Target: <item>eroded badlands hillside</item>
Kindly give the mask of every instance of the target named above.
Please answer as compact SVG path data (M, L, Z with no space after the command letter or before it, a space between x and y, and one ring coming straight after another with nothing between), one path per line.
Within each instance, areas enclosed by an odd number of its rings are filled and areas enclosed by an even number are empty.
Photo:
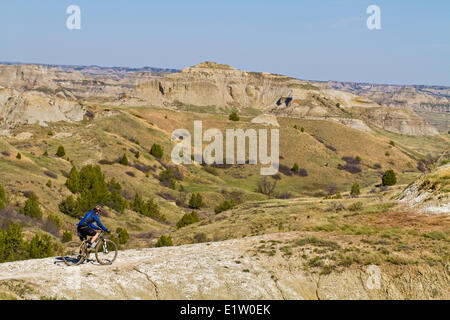
M2 90L1 95L0 108L4 130L19 123L45 123L49 121L79 121L84 115L82 106L93 104L136 106L156 106L185 109L195 107L206 107L211 111L237 109L251 109L280 116L314 119L324 119L338 122L361 130L370 131L369 125L391 132L414 136L438 134L437 130L411 111L403 108L388 108L367 98L363 98L343 90L336 90L319 83L300 80L273 74L241 71L227 65L205 62L178 72L171 70L134 70L90 68L63 68L52 66L26 65L0 65L0 86L13 90ZM44 109L47 116L37 117L39 108ZM17 110L24 111L19 118ZM16 116L10 114L14 108Z

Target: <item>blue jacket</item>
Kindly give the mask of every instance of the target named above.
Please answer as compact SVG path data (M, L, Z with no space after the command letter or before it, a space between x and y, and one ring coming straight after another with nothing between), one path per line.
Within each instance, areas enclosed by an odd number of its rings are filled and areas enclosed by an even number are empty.
M88 226L98 230L100 226L100 228L105 231L107 232L109 231L101 222L98 213L97 213L92 210L88 212L78 224L79 227ZM96 223L99 227L98 227L93 223Z

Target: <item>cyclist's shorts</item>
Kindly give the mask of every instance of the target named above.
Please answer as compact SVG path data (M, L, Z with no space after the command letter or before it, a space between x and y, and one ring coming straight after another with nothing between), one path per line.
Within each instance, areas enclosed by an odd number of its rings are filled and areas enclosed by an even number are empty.
M96 231L96 230L89 226L79 226L78 225L77 230L83 237L90 236L95 236L97 232Z

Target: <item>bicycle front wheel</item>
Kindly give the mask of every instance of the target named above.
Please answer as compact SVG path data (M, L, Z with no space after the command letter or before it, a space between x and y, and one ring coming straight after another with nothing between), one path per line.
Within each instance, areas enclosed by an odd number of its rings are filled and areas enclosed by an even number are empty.
M114 262L116 258L118 253L116 244L113 241L105 239L100 243L98 244L95 255L98 262L103 265L110 265Z
M84 261L86 257L86 253L83 247L84 246L77 242L70 242L65 245L61 255L61 257L65 264L69 266L79 265L80 264Z

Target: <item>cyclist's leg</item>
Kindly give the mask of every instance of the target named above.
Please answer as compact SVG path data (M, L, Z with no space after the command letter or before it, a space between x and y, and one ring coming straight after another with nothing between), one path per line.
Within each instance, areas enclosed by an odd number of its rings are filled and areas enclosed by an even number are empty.
M93 228L89 226L87 226L86 231L87 235L91 236L91 239L89 240L90 244L94 243L94 242L98 237L99 233Z

